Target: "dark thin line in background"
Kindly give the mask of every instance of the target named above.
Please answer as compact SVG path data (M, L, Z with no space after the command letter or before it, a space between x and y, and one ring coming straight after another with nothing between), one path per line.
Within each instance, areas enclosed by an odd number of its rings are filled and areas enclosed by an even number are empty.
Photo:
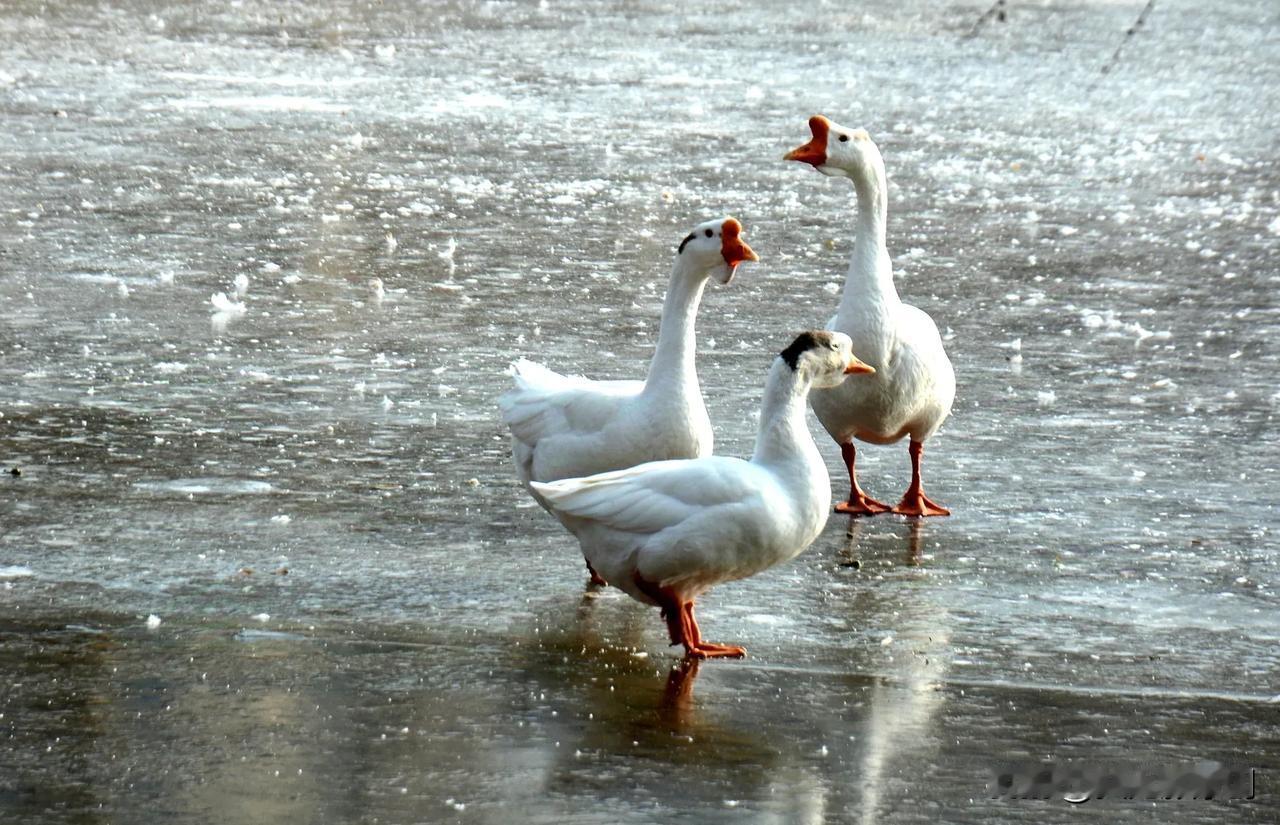
M1118 64L1122 51L1127 44L1136 34L1143 25L1147 17L1154 7L1156 0L1148 0L1134 23L1126 32L1124 37L1109 60L1101 69L1101 75L1106 76Z
M976 20L971 30L961 39L971 39L977 36L982 27L995 16L1002 22L1005 20L1006 16L1005 8L1006 0L995 0L992 6Z

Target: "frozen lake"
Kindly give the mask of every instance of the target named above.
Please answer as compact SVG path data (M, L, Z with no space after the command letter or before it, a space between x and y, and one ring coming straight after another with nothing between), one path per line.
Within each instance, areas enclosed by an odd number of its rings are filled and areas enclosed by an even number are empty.
M0 820L23 822L510 822L820 822L1277 822L1274 769L1280 766L1280 531L1279 87L1280 7L1270 0L1153 4L1136 2L1009 3L1001 21L989 3L733 4L695 9L675 2L46 3L12 0L0 7L0 698ZM950 519L839 519L795 562L710 592L698 605L707 637L746 646L748 658L683 670L655 612L610 589L590 597L576 542L516 484L495 402L518 355L597 377L641 377L651 353L673 249L694 223L731 213L763 260L706 293L699 322L699 371L721 454L750 454L764 370L798 330L824 324L837 302L853 234L853 189L782 159L816 112L868 129L884 151L890 182L889 243L901 294L937 319L959 378L954 414L928 448L926 482ZM1204 759L1265 769L1253 803L1070 804L987 799L989 772L1000 760L1189 763ZM859 473L870 494L895 501L910 477L905 444L860 449ZM838 493L844 493L839 452L810 417Z

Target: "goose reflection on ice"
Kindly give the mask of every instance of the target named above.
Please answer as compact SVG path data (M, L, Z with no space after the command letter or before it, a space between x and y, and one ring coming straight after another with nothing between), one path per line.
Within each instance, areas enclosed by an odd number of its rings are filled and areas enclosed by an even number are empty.
M941 688L950 670L952 620L946 609L936 602L921 564L925 527L921 519L912 519L905 527L900 553L892 552L902 566L888 561L883 543L865 547L869 539L891 537L852 519L840 555L847 560L841 566L864 566L864 558L887 565L885 578L858 589L849 606L851 624L883 635L881 644L871 649L866 661L854 666L874 674L866 699L856 760L861 790L860 821L869 825L909 795L916 765L927 764L938 743L935 734L946 694Z
M841 566L859 568L862 564L859 548L859 542L864 529L864 520L850 516L843 547L840 549ZM914 518L908 521L904 563L910 566L918 566L922 560L922 539L924 531L924 523L922 519Z

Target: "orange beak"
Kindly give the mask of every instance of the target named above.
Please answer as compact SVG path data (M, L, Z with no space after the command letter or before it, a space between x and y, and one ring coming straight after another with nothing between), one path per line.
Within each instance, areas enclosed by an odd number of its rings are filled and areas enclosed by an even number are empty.
M851 360L844 370L844 374L848 375L853 374L873 374L876 372L875 368L855 357L851 355Z
M798 161L808 163L816 167L824 165L827 158L826 151L830 122L823 115L813 115L808 122L813 136L809 142L789 152L784 156L784 160Z
M742 226L736 219L728 218L722 225L722 255L727 265L733 270L741 263L745 261L758 261L759 257L740 237Z

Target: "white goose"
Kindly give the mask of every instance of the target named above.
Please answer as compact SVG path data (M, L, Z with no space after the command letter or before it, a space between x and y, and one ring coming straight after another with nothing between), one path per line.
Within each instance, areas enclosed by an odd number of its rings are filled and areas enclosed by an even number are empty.
M699 658L745 655L742 647L703 642L693 612L695 598L715 583L747 577L796 556L819 535L827 521L831 491L828 473L805 422L805 402L811 387L834 387L851 373L874 373L873 369L853 356L849 337L833 331L804 332L775 360L767 379L754 454L750 460L720 457L659 461L592 476L531 485L552 507L577 519L581 547L590 565L635 599L661 607L672 644L684 644L687 655Z
M950 411L955 395L955 376L933 319L920 309L902 302L897 294L886 244L887 181L881 152L865 130L845 128L818 114L808 120L813 139L787 154L784 159L809 163L824 175L849 177L854 183L858 204L857 228L851 262L839 308L827 327L851 335L854 347L878 372L873 380L850 382L833 389L814 393L810 401L819 420L841 448L851 484L848 500L836 505L837 512L866 516L888 511L911 516L947 516L950 511L927 498L921 482L921 461L924 442L938 430ZM877 444L893 443L908 435L913 479L899 504L892 508L865 495L856 479L854 438Z
M523 358L512 366L515 388L498 399L503 419L512 432L513 457L519 477L540 504L548 505L529 483L590 475L656 460L710 456L714 437L695 370L695 318L708 277L727 285L742 262L759 260L757 254L741 239L742 225L732 217L700 223L678 246L664 305L657 344L645 381L596 381L577 376L564 376ZM573 520L556 513L568 529L576 532ZM588 562L594 584L604 584Z

